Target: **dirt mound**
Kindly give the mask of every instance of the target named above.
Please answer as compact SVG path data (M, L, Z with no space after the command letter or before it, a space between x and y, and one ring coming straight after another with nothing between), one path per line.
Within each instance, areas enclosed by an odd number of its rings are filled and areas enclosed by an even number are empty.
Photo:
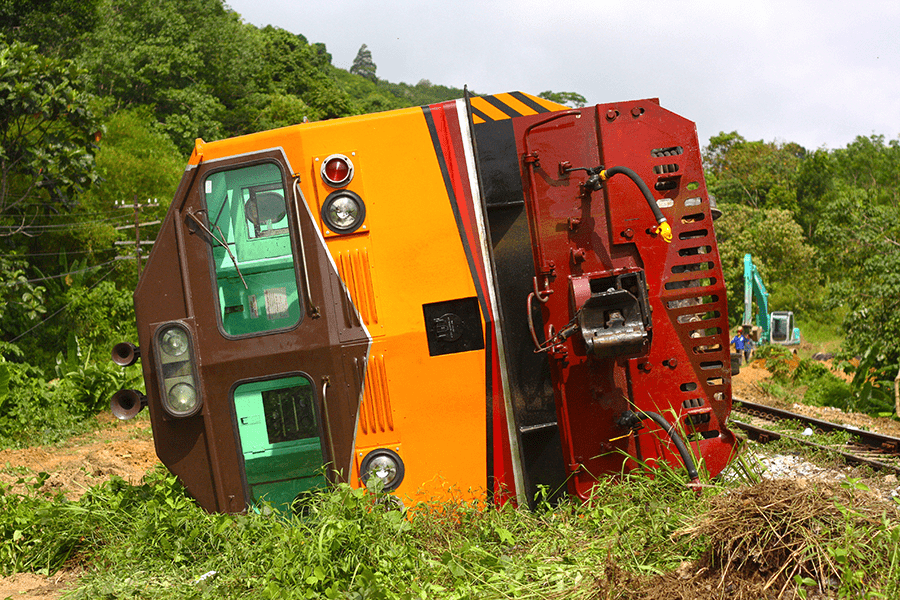
M160 463L156 457L149 419L146 414L130 421L120 421L108 414L101 414L96 419L93 431L69 440L60 446L47 446L0 450L0 481L15 488L19 479L30 479L43 471L49 475L40 490L50 495L61 493L70 500L77 500L91 487L107 480L114 475L135 484L139 483L146 473ZM77 581L78 573L64 570L50 577L28 573L22 573L0 579L0 598L12 597L18 600L44 600L60 598Z
M77 573L70 571L65 571L50 577L26 573L22 573L0 579L0 598L14 598L18 600L45 600L59 598L72 586L77 579Z
M159 463L155 453L148 417L123 422L103 413L97 417L95 429L91 432L70 440L59 446L44 446L19 449L8 449L0 451L0 481L13 486L19 479L45 472L49 474L41 490L49 494L63 493L69 500L77 500L89 488L107 480L114 475L132 483L139 483L147 471Z

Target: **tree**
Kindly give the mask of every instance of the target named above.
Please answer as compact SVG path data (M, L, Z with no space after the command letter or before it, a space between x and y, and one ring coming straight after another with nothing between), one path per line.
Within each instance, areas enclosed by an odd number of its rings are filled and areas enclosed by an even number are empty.
M834 189L834 176L835 162L831 153L823 149L819 149L805 157L801 162L797 177L797 220L803 227L808 240L814 240L817 226L829 193Z
M0 0L0 34L6 35L7 39L37 45L42 53L73 56L77 53L85 34L93 30L97 23L99 0Z
M5 341L22 333L34 324L46 310L44 299L45 287L35 285L26 278L25 271L27 264L25 260L21 258L0 256L0 333Z
M269 103L260 111L256 122L260 130L266 130L293 125L304 122L304 119L313 121L320 118L318 112L309 106L298 96L284 94L269 94Z
M39 55L35 46L15 42L0 45L0 169L0 236L8 236L18 233L29 233L29 227L43 212L67 210L74 205L74 194L84 189L96 179L94 155L102 126L89 108L90 95L86 93L83 74L72 61Z
M350 69L350 73L358 75L374 82L377 81L376 72L377 67L373 61L372 55L366 44L362 44L354 60Z
M800 163L807 151L796 143L749 141L735 131L712 137L703 154L709 191L723 204L743 204L756 208L783 208L797 214L796 178Z
M263 70L262 40L256 28L242 24L238 15L226 9L220 0L101 0L100 23L88 38L81 58L90 71L94 91L98 96L112 99L116 107L151 106L159 127L184 151L190 151L197 137L212 140L240 131L227 131L223 125L228 112L250 95L258 92Z
M331 73L334 69L331 59L323 44L309 44L305 37L277 28L269 26L262 30L264 61L272 85L268 97L259 110L272 109L278 106L285 107L288 102L278 96L294 96L313 110L303 113L312 120L347 116L354 113L352 100L338 85Z
M729 320L732 325L739 323L743 314L744 299L743 258L746 253L751 253L770 294L770 310L792 310L800 313L812 314L820 309L822 292L815 260L816 250L804 241L801 228L793 219L789 212L781 209L757 209L740 205L732 205L725 208L722 218L716 222L716 233L725 281L728 292Z
M845 148L833 151L835 174L847 185L866 190L869 194L869 201L879 204L900 204L900 140L894 139L886 143L883 135L873 135L868 137L859 136Z
M587 101L584 96L573 92L553 92L548 90L540 93L538 97L554 102L575 108L581 108L585 106Z
M844 347L851 355L863 356L871 348L877 348L871 367L876 369L891 366L895 369L900 359L900 141L895 140L885 143L883 136L859 137L846 147L832 152L833 168L829 183L820 197L821 210L814 238L822 258L823 269L834 281L831 287L831 303L849 308L844 324L846 335Z

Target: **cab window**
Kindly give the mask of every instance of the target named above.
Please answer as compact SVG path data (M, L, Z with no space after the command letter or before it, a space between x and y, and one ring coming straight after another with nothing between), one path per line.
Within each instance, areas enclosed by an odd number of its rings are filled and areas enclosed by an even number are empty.
M230 336L250 335L290 328L298 324L302 313L299 301L296 273L288 224L287 195L281 170L274 162L213 172L204 179L203 192L209 228L216 239L211 251L216 278L218 313L224 332Z

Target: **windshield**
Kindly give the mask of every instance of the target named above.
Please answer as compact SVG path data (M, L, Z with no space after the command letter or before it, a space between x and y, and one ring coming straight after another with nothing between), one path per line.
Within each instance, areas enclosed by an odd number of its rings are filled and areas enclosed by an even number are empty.
M211 251L216 277L217 297L220 319L225 333L232 336L248 335L288 328L297 324L301 317L296 274L288 225L287 196L280 167L273 163L265 163L211 173L204 181L203 186L209 228L216 241Z

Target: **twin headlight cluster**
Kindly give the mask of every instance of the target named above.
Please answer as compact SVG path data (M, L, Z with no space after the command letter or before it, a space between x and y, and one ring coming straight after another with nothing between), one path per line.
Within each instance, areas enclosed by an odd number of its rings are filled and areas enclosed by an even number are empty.
M196 368L190 333L183 325L172 323L159 328L156 335L157 355L161 370L162 391L161 398L164 409L174 417L186 417L196 414L202 405L196 373Z
M344 234L352 233L361 227L365 221L366 207L361 197L352 191L344 189L338 189L327 196L322 207L322 218L329 230L335 233ZM320 173L324 182L331 187L338 188L345 188L354 177L354 167L352 162L347 156L340 154L334 154L327 157L323 162Z
M188 417L197 413L201 407L201 398L199 390L195 357L190 333L186 326L174 321L158 328L155 335L155 354L158 366L161 386L161 399L163 407L168 414L175 417ZM125 420L133 418L148 404L147 397L139 391L131 389L124 389L115 393L110 401L111 409L114 415L120 419ZM128 342L124 342L115 345L112 351L112 360L117 364L124 367L133 365L140 357L141 353L138 347Z

